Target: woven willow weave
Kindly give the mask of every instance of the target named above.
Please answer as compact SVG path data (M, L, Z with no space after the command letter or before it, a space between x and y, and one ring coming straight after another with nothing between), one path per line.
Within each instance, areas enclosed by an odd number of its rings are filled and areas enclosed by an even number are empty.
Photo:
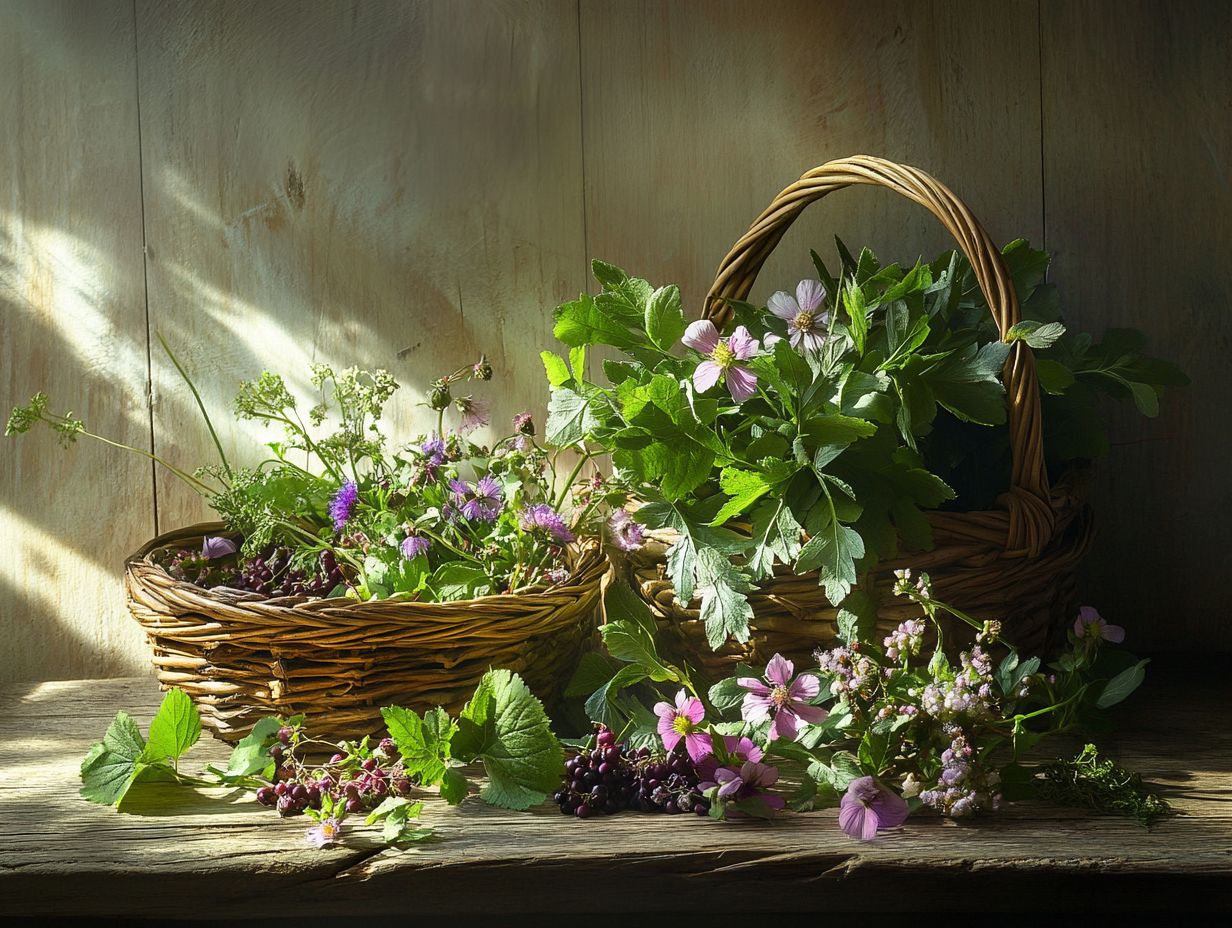
M593 636L601 581L609 564L595 545L584 547L573 555L570 579L549 589L445 603L375 601L290 597L270 599L251 593L207 589L172 578L151 556L162 548L199 547L204 535L222 532L221 524L204 524L157 537L126 561L126 581L130 611L148 634L160 684L185 690L200 710L203 726L225 741L239 740L262 716L305 714L315 736L335 740L369 734L380 728L379 707L397 704L421 710L440 705L456 713L488 668L506 668L521 674L536 695L548 702L559 694L576 664L583 641Z
M1012 459L1011 485L991 512L928 512L936 544L932 551L883 563L859 585L880 602L878 628L887 634L901 619L919 613L891 595L893 569L907 567L931 573L937 597L981 618L1004 619L1006 638L1028 652L1046 647L1052 631L1074 612L1073 570L1090 544L1093 524L1071 477L1049 486L1042 441L1040 399L1032 351L1015 341L1004 368ZM921 170L868 156L855 156L816 167L780 193L722 260L701 314L722 327L731 314L726 300L745 300L762 266L792 223L810 203L851 185L883 186L929 209L950 232L969 261L1002 336L1021 319L1017 294L998 250L970 211L949 189ZM827 601L815 575L794 576L784 569L749 597L755 614L750 641L742 645L730 642L715 653L707 645L696 601L681 605L665 575L664 552L674 538L669 532L655 533L653 542L627 559L625 570L684 655L705 667L713 675L726 674L737 660L761 665L777 651L796 660L808 660L813 649L834 643L837 610ZM966 626L954 629L959 640L966 638Z

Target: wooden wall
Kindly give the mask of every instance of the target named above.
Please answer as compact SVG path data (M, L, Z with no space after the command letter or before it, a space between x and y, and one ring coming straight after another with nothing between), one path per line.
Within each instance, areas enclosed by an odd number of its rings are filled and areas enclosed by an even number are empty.
M1166 648L1199 635L1214 647L1232 647L1216 587L1228 567L1228 365L1219 351L1232 343L1232 86L1229 7L1222 2L1116 3L865 0L722 2L715 0L385 0L292 2L0 0L0 408L43 388L99 431L190 466L210 457L193 409L153 336L160 331L185 359L221 422L238 381L274 366L303 390L309 361L389 367L411 390L485 350L499 378L489 392L498 420L546 402L536 352L549 344L551 307L587 285L586 262L597 255L659 282L677 281L695 309L723 252L778 189L822 160L863 151L923 166L958 190L998 241L1025 235L1057 252L1052 274L1076 326L1137 325L1195 378L1152 423L1113 409L1114 448L1093 489L1103 529L1090 565L1086 598L1129 627L1140 648ZM199 500L137 457L84 442L64 453L45 435L0 443L0 671L20 677L74 677L146 672L145 646L125 612L118 577L121 557L151 533L206 514ZM808 272L808 247L826 248L833 233L907 260L948 246L929 216L884 192L861 189L841 193L807 213L781 244L753 295L761 297ZM268 437L248 426L226 426L223 442L242 457ZM392 418L403 435L425 424L409 401Z

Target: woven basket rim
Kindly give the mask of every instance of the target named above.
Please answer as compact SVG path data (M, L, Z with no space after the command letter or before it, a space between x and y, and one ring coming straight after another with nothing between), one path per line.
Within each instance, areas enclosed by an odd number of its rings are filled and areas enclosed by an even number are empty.
M378 611L382 620L412 615L473 620L477 610L504 608L515 602L559 598L572 588L586 590L598 585L609 568L601 544L594 538L569 546L571 565L568 580L548 587L445 602L406 600L379 600L363 602L343 597L265 597L236 590L221 592L172 577L163 566L149 559L154 551L202 538L208 534L236 535L219 522L202 522L161 533L148 541L124 560L125 574L130 583L142 588L157 586L178 591L182 595L229 607L261 607L261 612L270 618L284 616L289 619L311 612L316 615L326 610L333 618L350 611L370 618Z

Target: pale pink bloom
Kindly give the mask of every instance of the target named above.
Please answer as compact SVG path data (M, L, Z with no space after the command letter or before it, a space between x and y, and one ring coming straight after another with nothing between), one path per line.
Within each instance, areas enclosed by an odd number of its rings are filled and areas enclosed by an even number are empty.
M720 767L715 771L713 780L704 780L700 782L698 788L705 792L718 786L717 796L725 800L738 801L758 798L770 808L776 811L783 809L785 805L785 798L766 791L776 783L780 774L776 767L748 759L737 767Z
M490 418L489 409L487 403L471 396L456 399L455 404L461 415L461 419L458 429L461 434L466 434L478 428L488 425Z
M674 706L663 700L654 706L654 712L659 718L657 730L663 741L666 751L671 752L683 737L690 757L695 763L711 751L709 737L698 728L704 716L704 707L700 700L695 697L689 697L683 688L676 695Z
M320 849L337 842L342 830L342 823L337 818L327 818L320 821L318 825L307 831L307 842Z
M775 293L769 298L767 305L771 312L788 323L789 340L792 347L805 352L818 352L825 342L824 328L829 324L829 311L818 312L826 297L825 289L818 280L803 280L798 283L795 298L783 290Z
M705 393L723 378L734 401L738 403L745 401L756 392L757 377L748 368L738 362L748 360L758 353L759 344L744 326L738 326L729 338L723 339L714 324L708 320L699 320L689 325L681 340L685 345L707 356L696 368L693 375L694 388L700 393Z
M203 539L202 556L211 559L215 559L237 553L237 547L232 540L219 536L208 536Z
M866 841L874 839L878 831L901 826L907 818L909 811L907 802L870 775L852 780L840 804L839 826L850 837Z
M743 720L750 722L758 722L774 718L767 738L772 741L782 736L794 741L802 723L818 724L828 716L826 709L808 704L820 691L820 681L815 675L803 674L793 680L794 664L776 653L766 666L765 683L755 678L740 678L737 683L748 691L742 703L741 709Z
M1125 637L1125 631L1123 627L1107 623L1094 607L1082 606L1073 627L1076 637L1081 638L1092 637L1118 644L1123 642Z

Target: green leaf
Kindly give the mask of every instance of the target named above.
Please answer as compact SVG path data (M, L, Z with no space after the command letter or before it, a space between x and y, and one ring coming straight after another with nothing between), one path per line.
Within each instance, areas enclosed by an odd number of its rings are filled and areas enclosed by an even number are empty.
M589 295L583 294L575 301L565 303L556 308L554 334L559 341L574 347L602 344L628 350L644 346L643 341L631 332L627 325L611 314L609 310Z
M268 752L270 745L283 723L281 719L275 716L268 716L260 719L243 739L237 743L230 756L226 770L221 774L225 778L241 778L260 772L273 763Z
M450 805L457 805L468 795L469 785L465 777L457 769L449 768L445 772L439 785L439 791L442 798Z
M201 723L198 711L188 695L180 689L174 688L167 692L148 730L148 738L140 759L148 763L163 763L170 760L173 767L180 757L198 741L201 733Z
M799 553L796 564L796 572L805 573L814 570L818 572L828 600L835 605L841 604L857 581L855 562L864 556L865 550L862 538L855 530L832 519L825 528L806 543Z
M753 611L745 594L752 591L754 587L726 556L710 548L703 548L697 554L697 591L701 598L700 614L710 646L717 649L731 636L741 643L749 639L749 623L753 617Z
M1005 337L1004 341L1010 343L1021 340L1034 349L1041 349L1048 348L1058 340L1066 331L1065 326L1058 322L1052 322L1044 323L1032 320L1023 320L1010 328Z
M450 757L450 744L458 726L442 708L438 707L425 713L422 719L413 711L402 707L382 707L381 712L390 736L398 747L407 775L416 779L426 788L442 782Z
M431 577L431 586L436 591L438 601L445 602L473 599L490 593L490 582L483 569L475 565L460 561L450 561L440 565Z
M762 474L733 467L726 467L722 472L720 478L720 486L723 492L730 497L728 501L709 524L713 526L722 525L731 518L742 513L760 498L771 490L772 486Z
M1159 412L1158 394L1152 385L1134 382L1128 382L1135 405L1143 415L1152 418L1156 417Z
M877 601L864 590L856 590L847 596L837 614L836 623L838 637L848 644L858 641L862 643L871 643L876 626L877 612Z
M637 594L627 582L615 581L610 583L604 594L604 613L608 621L628 621L644 630L652 642L657 630L656 621L645 601Z
M1054 360L1039 358L1035 363L1037 378L1042 389L1052 395L1062 395L1075 381L1075 375L1061 363Z
M677 679L676 673L661 662L658 655L653 634L633 621L609 621L599 628L606 649L611 655L619 660L636 665L645 675L653 678L656 682L673 681Z
M479 795L489 804L520 811L539 803L557 786L564 759L561 748L542 706L518 675L502 669L488 671L460 716L459 727L451 745L454 755L464 762L477 758L483 762L488 781Z
M648 675L640 664L628 664L623 666L606 682L592 693L585 703L586 716L592 721L611 726L618 723L622 717L619 709L614 703L614 699L620 691L643 681Z
M564 696L571 698L589 695L609 680L619 667L617 663L606 655L596 651L587 651L582 655L574 672L564 692Z
M771 577L776 562L786 565L791 564L798 554L801 546L800 538L803 530L788 506L781 500L771 501L754 511L752 522L752 533L755 546L748 563L754 579L761 580Z
M892 736L889 731L878 731L870 728L864 735L858 750L858 757L861 768L867 775L878 776L886 765L889 759L890 744Z
M669 578L672 582L677 600L686 604L692 600L695 590L697 548L691 535L682 535L668 550L666 556L666 564Z
M1145 678L1145 667L1150 659L1142 659L1130 667L1113 676L1104 686L1096 700L1096 706L1101 709L1106 709L1124 700L1138 688Z
M669 350L681 337L685 330L679 288L673 285L656 289L646 303L645 314L645 324L647 333L652 341L662 349Z
M758 675L745 665L740 665L737 669L737 674L719 681L709 688L708 697L711 704L717 711L722 712L739 706L748 692L737 682L740 677L754 676Z
M927 381L939 403L960 419L986 425L998 425L1004 423L1007 417L1004 388L998 378L1011 346L1001 342L990 342L977 349L974 344L950 355L927 375Z
M546 441L556 447L564 447L583 440L588 434L598 426L598 421L591 409L588 400L576 391L564 386L558 386L551 389L545 433Z
M542 360L549 383L553 388L566 383L572 378L565 360L555 353L548 351L542 351L540 355Z
M147 766L140 761L146 745L136 724L126 712L117 712L101 743L93 745L81 765L80 773L82 781L81 796L92 802L118 805L138 774L140 767Z
M848 329L851 335L858 354L862 357L865 352L869 327L867 309L863 291L852 281L843 291L842 296L843 305L848 317Z

